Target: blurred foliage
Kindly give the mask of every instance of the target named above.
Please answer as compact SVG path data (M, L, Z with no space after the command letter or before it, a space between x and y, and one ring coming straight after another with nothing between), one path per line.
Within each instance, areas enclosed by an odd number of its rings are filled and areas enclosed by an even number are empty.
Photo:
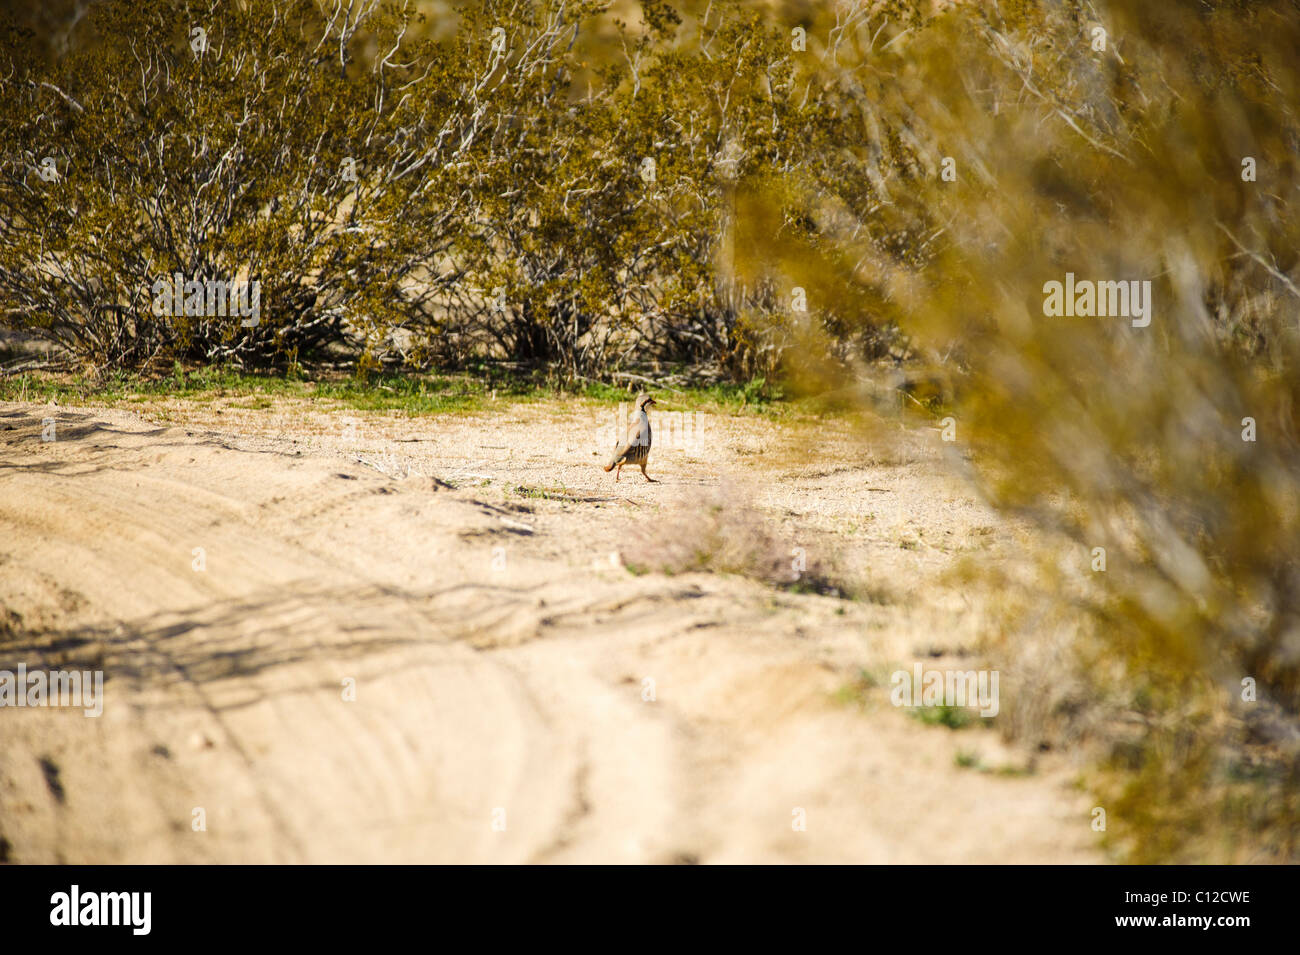
M820 314L849 314L849 328L898 327L920 365L910 375L936 381L943 413L954 415L969 469L993 502L1051 532L1039 573L1008 609L995 640L1002 654L1037 661L1019 683L1018 704L1044 718L1019 722L1043 741L1048 716L1061 727L1055 742L1097 742L1112 773L1091 776L1110 811L1112 843L1138 860L1295 858L1300 824L1300 456L1295 411L1298 394L1297 177L1300 11L1293 2L1179 4L1025 2L964 4L907 26L881 5L844 6L808 35L828 38L817 53L829 133L821 155L779 194L754 179L750 258L765 274L801 279ZM1069 273L1084 281L1150 281L1153 306L1149 327L1122 317L1063 317L1046 314L1047 285ZM867 377L868 369L835 364L826 326L807 339L790 370L809 388ZM1091 568L1096 546L1106 548L1106 571ZM1061 646L1062 655L1043 660L1042 644ZM1255 681L1256 700L1243 699L1243 680Z

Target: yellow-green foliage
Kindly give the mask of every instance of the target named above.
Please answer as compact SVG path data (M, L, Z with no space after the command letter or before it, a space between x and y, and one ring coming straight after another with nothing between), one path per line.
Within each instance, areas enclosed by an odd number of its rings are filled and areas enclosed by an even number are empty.
M835 312L848 300L857 324L895 323L948 385L948 413L993 501L1053 531L1034 599L1006 623L1013 641L1047 640L1049 628L1073 627L1075 657L1038 680L1088 678L1091 704L1140 727L1138 739L1112 745L1114 774L1088 777L1112 803L1111 836L1141 859L1295 855L1299 822L1294 795L1300 749L1300 449L1296 412L1300 389L1300 290L1296 282L1300 12L1292 2L1156 4L1106 3L960 4L905 34L884 15L865 13L835 54L818 50L819 85L832 97L824 155L800 171L796 204L756 187L755 269L808 288L809 307ZM1126 318L1046 315L1047 282L1064 282L1068 271L1081 281L1149 280L1153 307L1146 328ZM793 367L824 386L827 348L812 336ZM1091 570L1095 547L1106 550L1106 571ZM1254 680L1258 700L1243 699L1243 680Z
M456 365L486 357L560 370L570 378L606 373L631 360L708 363L743 381L775 369L782 347L756 335L754 317L781 311L771 286L733 283L724 242L736 203L736 181L763 171L787 174L801 167L820 138L802 126L818 119L784 29L759 6L731 3L696 12L648 2L626 23L627 10L591 0L468 0L424 5L362 4L347 18L316 0L141 0L123 7L94 6L70 31L67 54L38 56L24 35L0 23L0 144L0 320L51 339L99 366L141 366L161 357L285 364L341 357L368 371L381 364ZM262 322L253 328L208 316L151 315L150 283L178 272L188 278L256 277L262 284ZM39 162L55 161L59 179L42 181ZM205 29L208 46L199 53L189 31Z

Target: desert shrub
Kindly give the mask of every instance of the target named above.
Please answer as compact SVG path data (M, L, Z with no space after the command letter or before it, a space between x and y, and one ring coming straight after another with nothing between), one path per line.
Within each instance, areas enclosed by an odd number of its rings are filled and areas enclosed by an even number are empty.
M407 280L444 249L457 214L437 175L416 177L413 171L454 161L467 136L439 107L473 66L424 41L411 41L411 64L387 56L413 19L369 3L363 16L332 16L311 2L188 3L177 0L146 0L137 4L91 6L70 53L43 66L6 49L4 139L9 148L0 171L0 305L9 322L33 328L98 365L135 366L160 356L241 362L307 359L339 345L363 354L419 300L405 294ZM155 300L156 282L177 275L188 281L260 282L260 316L195 314L188 301L177 315Z
M3 51L4 155L0 157L0 320L51 339L98 366L131 367L172 359L278 365L334 358L366 368L381 364L463 366L484 357L555 369L570 380L655 361L709 365L740 380L774 373L793 340L772 319L790 313L790 289L733 271L738 180L765 171L792 175L810 156L806 78L783 25L738 3L678 12L663 3L646 3L630 24L592 0L469 0L437 6L434 23L409 8L369 1L342 8L312 0L145 0L122 8L97 4L66 30L66 50L35 49L13 30ZM261 294L258 324L192 308L156 315L154 282L178 275L184 280L258 281Z
M1183 5L1065 2L956 5L908 31L868 3L833 58L822 53L835 128L816 188L802 200L815 242L768 244L752 254L769 271L820 275L815 294L899 331L952 385L949 410L978 480L993 502L1049 531L1034 590L1009 602L1004 627L990 636L1008 655L1043 642L1063 650L1055 661L1038 659L1018 726L1028 734L1055 720L1055 741L1095 739L1105 771L1088 776L1111 811L1111 838L1138 858L1295 857L1300 821L1293 793L1300 752L1300 439L1295 418L1300 348L1295 212L1285 199L1297 185L1300 12L1292 2ZM1080 280L1149 282L1150 315L1052 315L1050 282L1065 283L1067 272ZM827 381L826 347L811 337L805 344L806 381ZM761 187L754 192L755 221L790 215ZM1105 571L1093 571L1096 547L1105 548ZM835 23L816 33L833 39Z
M746 503L742 494L734 487L724 486L705 492L679 507L657 513L653 518L636 522L625 536L624 563L635 572L656 571L672 574L696 572L730 574L756 580L776 588L796 592L845 597L855 596L854 588L836 571L834 559L830 555L795 551L787 538L774 531L761 511Z

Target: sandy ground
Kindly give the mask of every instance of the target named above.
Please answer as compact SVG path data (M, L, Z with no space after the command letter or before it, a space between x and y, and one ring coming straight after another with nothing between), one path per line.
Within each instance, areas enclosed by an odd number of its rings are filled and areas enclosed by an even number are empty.
M558 402L509 406L481 414L418 418L345 412L301 401L152 402L134 410L0 403L0 669L103 669L104 715L54 708L0 708L0 859L16 863L387 862L1104 862L1069 757L1008 747L994 729L929 727L889 704L888 672L916 661L974 667L982 600L951 581L960 560L1014 560L1017 535L958 484L933 432L902 432L861 441L846 425L775 424L759 417L696 416L693 432L669 438L658 424L648 483L628 470L619 484L599 469L613 409ZM693 501L714 493L753 505L783 541L834 560L879 595L870 601L788 593L747 578L713 574L632 574L622 565L632 527L680 534ZM44 418L56 419L56 441L41 441ZM884 685L861 685L861 671L884 674Z

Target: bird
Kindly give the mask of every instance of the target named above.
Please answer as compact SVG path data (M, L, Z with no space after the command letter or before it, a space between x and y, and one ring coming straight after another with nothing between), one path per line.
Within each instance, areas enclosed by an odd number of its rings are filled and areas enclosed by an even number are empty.
M629 426L625 440L618 446L608 464L603 468L606 473L617 467L616 482L621 474L621 468L627 464L639 465L642 473L648 482L657 483L656 479L650 478L646 471L652 436L647 410L648 406L657 404L654 398L646 394L640 394L636 400L633 411L634 419Z

